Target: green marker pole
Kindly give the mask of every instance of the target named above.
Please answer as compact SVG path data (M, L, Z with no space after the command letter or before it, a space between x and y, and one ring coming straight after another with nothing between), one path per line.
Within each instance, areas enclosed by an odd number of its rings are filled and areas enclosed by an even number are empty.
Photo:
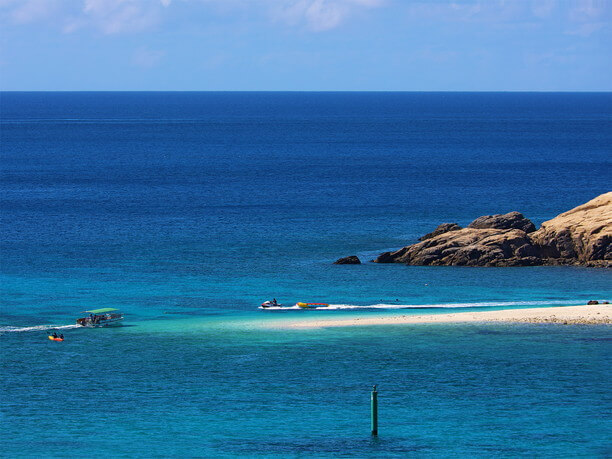
M371 433L374 437L378 435L378 412L377 389L377 385L373 385L371 396Z

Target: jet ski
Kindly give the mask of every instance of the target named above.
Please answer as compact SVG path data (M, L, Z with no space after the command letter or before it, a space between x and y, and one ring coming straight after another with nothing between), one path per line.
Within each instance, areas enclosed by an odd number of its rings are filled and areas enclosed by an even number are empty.
M277 302L274 300L270 301L266 301L263 303L261 305L262 308L275 307L283 306L282 305L282 304Z

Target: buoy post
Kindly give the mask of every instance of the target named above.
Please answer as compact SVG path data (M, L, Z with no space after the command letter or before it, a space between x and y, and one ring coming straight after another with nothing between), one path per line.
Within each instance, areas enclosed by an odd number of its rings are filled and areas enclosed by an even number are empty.
M373 385L371 396L371 433L374 437L378 435L378 412L377 389L377 385Z

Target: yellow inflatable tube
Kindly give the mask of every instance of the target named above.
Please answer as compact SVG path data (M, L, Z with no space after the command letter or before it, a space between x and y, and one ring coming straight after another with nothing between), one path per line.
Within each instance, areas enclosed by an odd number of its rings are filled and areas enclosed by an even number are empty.
M323 303L310 303L298 302L297 305L302 308L307 308L315 306L325 307L329 306L329 304Z

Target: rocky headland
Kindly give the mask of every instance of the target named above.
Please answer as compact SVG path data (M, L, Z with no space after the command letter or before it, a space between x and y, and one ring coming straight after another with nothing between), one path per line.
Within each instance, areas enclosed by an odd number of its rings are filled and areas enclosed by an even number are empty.
M396 251L382 253L373 261L377 263L402 263L410 265L453 266L494 266L577 265L599 267L612 267L612 192L607 192L588 202L543 223L539 229L519 212L479 217L465 228L453 223L442 224L432 232L420 238L420 242L402 248Z

